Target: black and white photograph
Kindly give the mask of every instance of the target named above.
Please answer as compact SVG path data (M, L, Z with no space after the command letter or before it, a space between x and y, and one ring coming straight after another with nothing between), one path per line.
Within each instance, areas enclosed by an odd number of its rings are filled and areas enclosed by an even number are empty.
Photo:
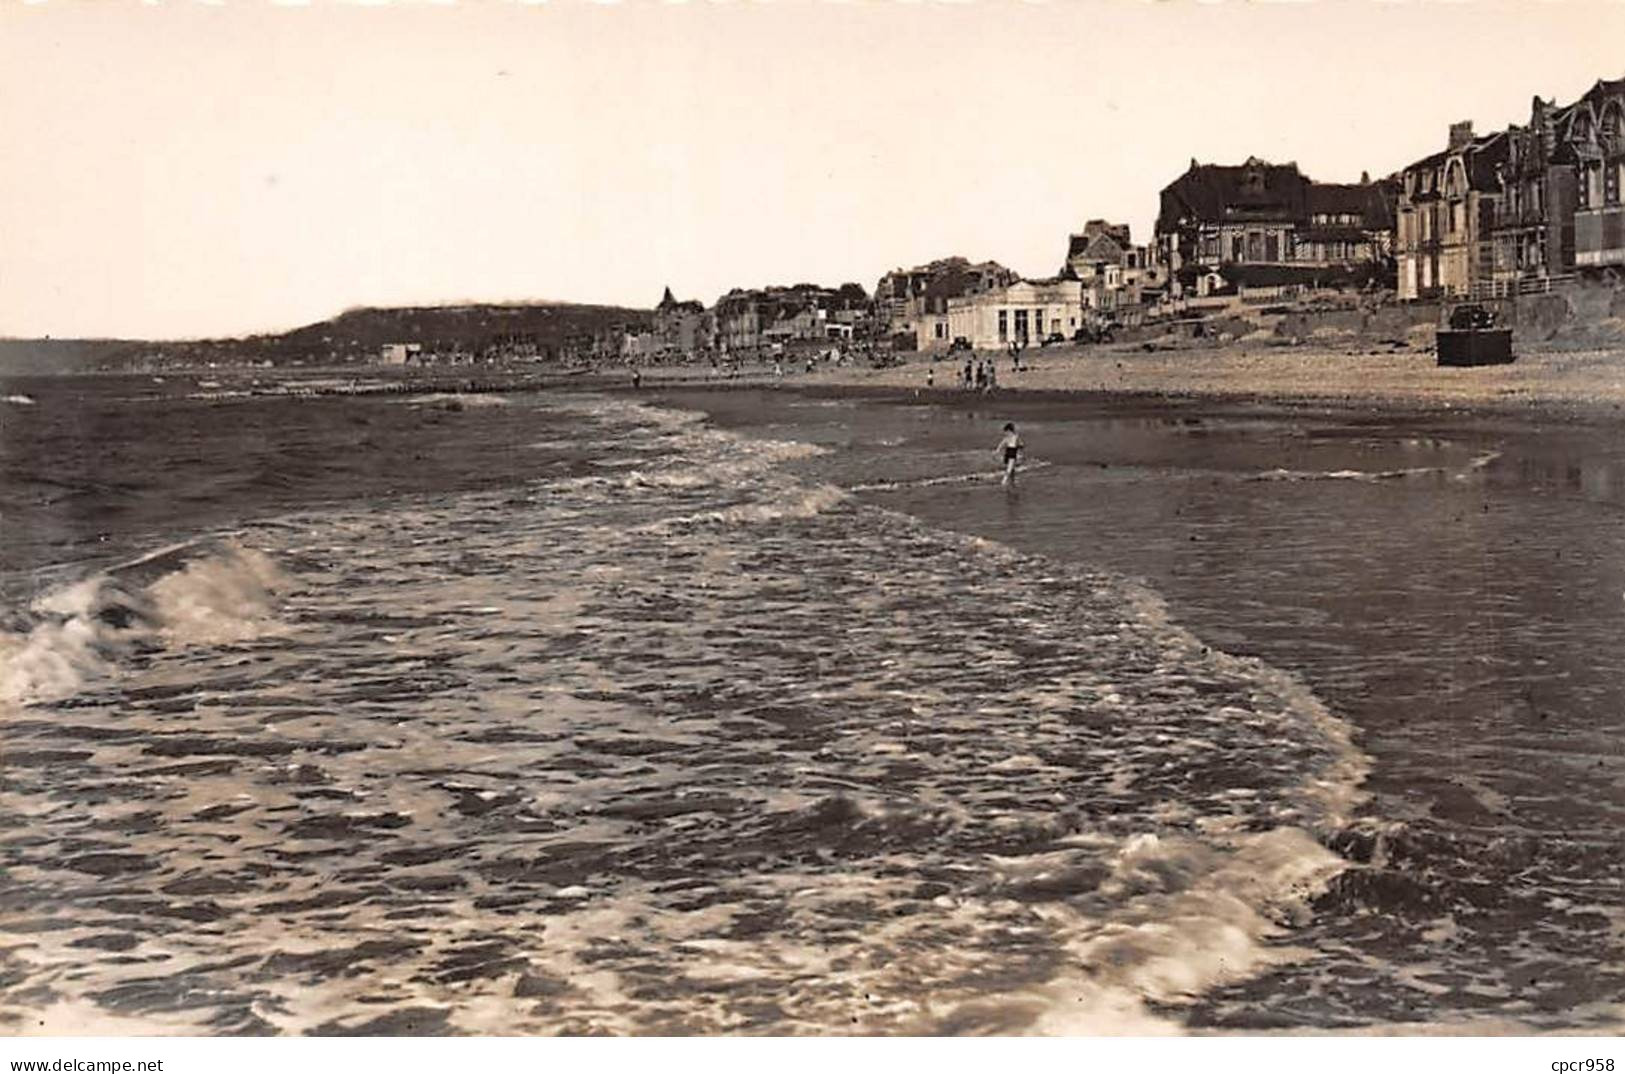
M550 1038L1073 1038L1080 1071L1095 1041L1137 1040L1142 1069L1210 1069L1224 1039L1308 1043L1301 1071L1377 1039L1497 1038L1436 1068L1603 1074L1625 1059L1625 5L1617 0L1060 0L0 1L0 1054L11 1070L197 1072L288 1054L241 1038L525 1038L513 1061L546 1070ZM216 1040L208 1065L155 1062L186 1037ZM885 1065L952 1070L954 1051L891 1053Z

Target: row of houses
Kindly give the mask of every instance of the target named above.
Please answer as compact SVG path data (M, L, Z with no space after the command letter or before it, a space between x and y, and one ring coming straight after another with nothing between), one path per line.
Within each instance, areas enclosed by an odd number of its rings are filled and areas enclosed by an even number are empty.
M668 288L649 327L593 341L597 353L644 361L702 353L741 354L799 341L890 340L897 346L933 352L960 345L999 350L1069 339L1217 303L1273 302L1327 289L1396 292L1401 299L1503 295L1545 287L1578 271L1625 265L1625 84L1624 80L1602 81L1569 106L1535 97L1528 124L1477 137L1470 121L1451 125L1445 148L1387 177L1346 182L1317 182L1292 162L1274 163L1254 155L1235 165L1196 162L1161 190L1153 237L1138 246L1127 225L1094 219L1069 237L1060 269L1055 276L1028 280L997 262L951 257L886 273L869 296L857 283L830 288L809 284L728 291L712 308L675 299Z
M555 350L531 333L504 333L495 335L478 345L458 341L408 342L390 342L381 345L377 359L380 364L392 366L421 365L456 365L499 362L503 363L544 361L553 357Z
M876 287L876 305L889 330L921 350L942 350L961 342L979 349L1003 349L1077 338L1185 310L1188 300L1254 296L1273 299L1301 290L1392 285L1395 179L1338 184L1311 181L1293 162L1278 166L1253 156L1240 165L1192 164L1186 172L1164 188L1152 244L1136 245L1128 225L1094 219L1069 236L1063 265L1055 277L1027 281L994 262L972 264L958 257L888 273Z
M689 360L703 356L726 358L755 354L791 343L835 343L873 336L873 305L867 292L859 284L847 283L833 289L810 284L731 290L708 309L698 300L677 300L668 286L647 325L612 324L597 333L570 338L563 351L568 360L615 360L641 364Z
M765 346L814 341L821 342L851 340L866 330L872 311L869 294L857 283L848 283L832 289L810 284L754 289L733 289L719 299L713 310L717 349L725 354L756 351Z
M1445 148L1408 166L1400 173L1396 243L1399 296L1408 299L1453 296L1494 297L1541 289L1581 271L1625 265L1625 207L1620 196L1625 183L1625 80L1600 80L1588 92L1566 107L1535 96L1528 123L1478 137L1471 122L1451 124Z
M979 348L1040 341L1093 324L1123 323L1187 310L1191 301L1276 301L1326 289L1391 291L1406 300L1452 297L1494 297L1545 289L1578 273L1625 266L1625 80L1601 80L1571 105L1535 97L1527 124L1477 137L1470 121L1451 125L1445 148L1387 177L1349 183L1315 181L1292 162L1276 164L1253 155L1237 166L1197 162L1162 189L1152 243L1136 247L1127 226L1093 220L1071 237L1062 274L1052 280L1023 281L994 263L941 262L888 274L877 291L891 299L890 322L923 349L947 347L960 338Z
M678 301L668 287L647 327L613 325L595 336L571 341L567 355L642 363L715 355L726 359L795 344L885 340L903 349L942 351L958 345L1001 350L1081 338L1114 325L1138 323L1194 294L1206 297L1262 287L1277 295L1284 278L1308 286L1366 281L1391 264L1391 188L1383 183L1325 184L1311 182L1294 164L1276 166L1252 157L1240 166L1192 164L1187 173L1165 188L1153 244L1137 245L1128 226L1094 218L1070 236L1057 274L1031 280L996 262L951 257L889 272L878 280L872 296L854 282L831 288L813 284L732 289L708 309L696 301Z
M1071 339L1148 301L1163 280L1159 268L1149 263L1147 248L1133 244L1129 227L1091 219L1081 233L1069 236L1066 258L1058 275L1040 279L1026 279L995 261L973 263L960 256L887 273L876 285L874 308L883 332L901 347L925 351L945 350L957 344L983 349L1005 349Z

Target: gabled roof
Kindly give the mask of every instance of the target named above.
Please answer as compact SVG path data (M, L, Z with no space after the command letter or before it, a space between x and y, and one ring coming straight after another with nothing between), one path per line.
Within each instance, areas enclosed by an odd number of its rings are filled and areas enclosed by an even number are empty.
M1226 217L1261 218L1272 216L1290 218L1302 215L1304 191L1309 182L1294 163L1272 165L1255 157L1238 166L1192 164L1188 171L1162 191L1158 230L1169 230L1182 218L1216 221Z
M1438 151L1418 160L1407 166L1404 170L1406 172L1437 167L1443 164L1451 155L1451 150L1447 148Z
M1359 214L1364 228L1375 230L1391 227L1393 222L1393 203L1397 194L1395 186L1385 181L1374 183L1358 184L1311 184L1307 190L1307 213Z
M1554 123L1564 123L1572 119L1576 112L1588 104L1595 110L1610 98L1625 95L1625 78L1612 80L1599 78L1594 85L1574 101L1566 105L1556 107L1555 102L1546 103L1545 107Z
M1625 79L1611 80L1599 79L1589 90L1574 102L1552 112L1552 119L1565 139L1573 136L1572 128L1576 119L1583 114L1589 119L1600 119L1604 108L1612 101L1625 102Z
M1092 235L1087 232L1083 234L1074 234L1069 237L1068 260L1079 259L1094 261L1117 261L1131 247L1112 234L1104 232L1097 232Z
M877 296L884 292L898 297L897 282L906 283L903 292L905 297L926 295L936 298L952 297L964 293L972 284L990 276L996 279L1013 280L1016 274L993 260L973 263L962 257L956 256L937 260L911 269L897 269L883 277L877 288Z
M1251 157L1240 166L1200 165L1193 161L1190 170L1163 190L1157 229L1164 234L1177 230L1181 220L1215 223L1229 221L1288 222L1302 226L1314 212L1360 213L1366 227L1373 229L1391 228L1397 185L1390 180L1352 184L1317 184L1301 173L1295 163L1276 165Z
M1081 232L1071 237L1075 240L1079 239L1091 241L1101 237L1107 237L1121 247L1126 249L1132 246L1131 227L1127 224L1114 224L1098 218L1086 222Z
M1350 184L1314 184L1307 189L1306 208L1312 213L1357 213L1364 212L1368 204L1371 191L1369 187Z
M1497 166L1509 160L1510 140L1506 131L1497 131L1477 138L1459 150L1443 149L1405 167L1403 174L1421 171L1442 169L1450 159L1458 154L1462 157L1467 176L1469 189L1492 193L1499 189L1496 172ZM1397 185L1393 193L1398 194ZM1431 191L1435 194L1443 191Z
M1469 148L1466 160L1470 190L1493 191L1497 189L1497 167L1509 160L1510 142L1502 130L1476 140Z

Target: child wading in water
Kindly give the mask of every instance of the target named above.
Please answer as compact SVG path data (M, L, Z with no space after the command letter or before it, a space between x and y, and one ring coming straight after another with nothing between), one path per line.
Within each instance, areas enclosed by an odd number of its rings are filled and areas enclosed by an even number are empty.
M1025 451L1024 445L1017 433L1013 423L1006 423L1004 427L1004 436L1000 443L998 450L1004 462L1004 472L1001 484L1012 485L1016 482L1017 463Z

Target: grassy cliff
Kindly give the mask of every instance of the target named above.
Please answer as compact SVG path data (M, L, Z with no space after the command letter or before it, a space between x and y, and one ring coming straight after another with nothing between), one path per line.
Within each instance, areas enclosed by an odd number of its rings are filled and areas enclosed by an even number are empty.
M0 373L68 372L217 364L324 365L355 361L375 361L386 343L419 343L429 350L479 353L493 347L516 346L543 356L556 355L567 340L622 325L642 328L652 321L652 311L621 307L560 303L476 304L352 309L332 318L281 333L222 339L158 341L102 340L0 340Z

